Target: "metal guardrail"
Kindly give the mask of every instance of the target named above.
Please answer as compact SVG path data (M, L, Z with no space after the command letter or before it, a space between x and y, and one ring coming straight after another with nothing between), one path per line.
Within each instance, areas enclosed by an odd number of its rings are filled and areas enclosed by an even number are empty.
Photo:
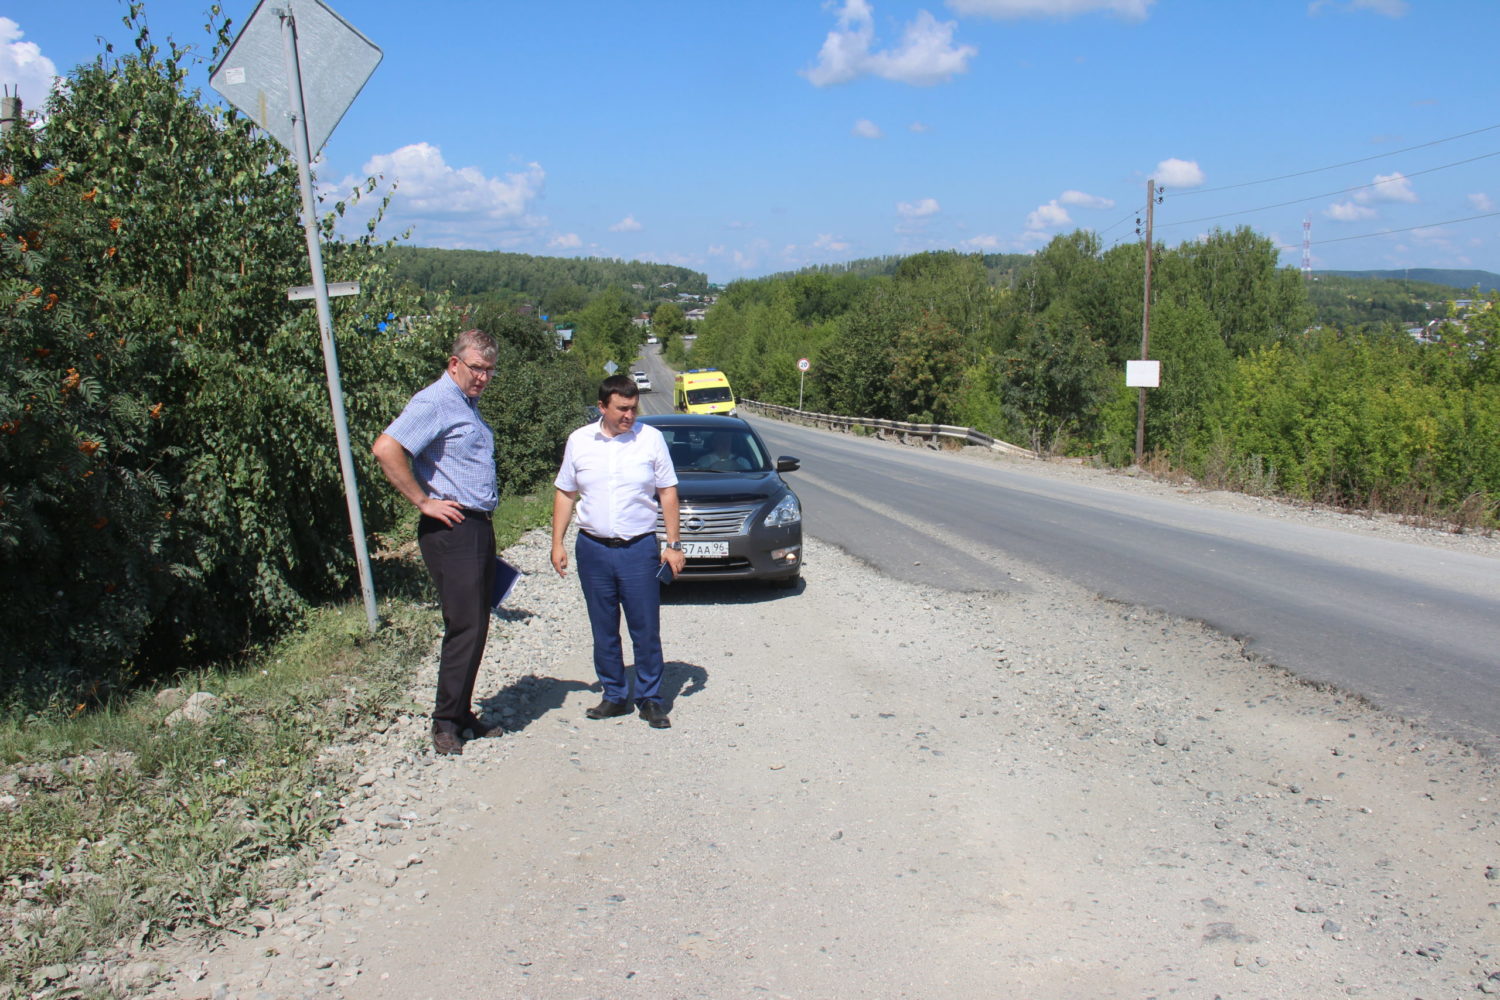
M855 426L871 428L879 432L892 432L904 443L909 443L908 438L914 437L926 440L941 438L955 439L1017 457L1038 458L1037 452L991 437L971 428L945 425L921 424L879 419L850 417L815 413L747 399L738 399L737 405L751 408L766 415L806 422L816 426L824 426L846 430Z

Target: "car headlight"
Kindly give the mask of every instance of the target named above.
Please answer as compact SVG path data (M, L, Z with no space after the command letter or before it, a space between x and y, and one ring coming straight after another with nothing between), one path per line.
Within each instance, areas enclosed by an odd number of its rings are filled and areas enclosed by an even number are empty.
M779 527L799 523L802 518L800 504L796 496L789 493L767 515L764 522L766 527Z

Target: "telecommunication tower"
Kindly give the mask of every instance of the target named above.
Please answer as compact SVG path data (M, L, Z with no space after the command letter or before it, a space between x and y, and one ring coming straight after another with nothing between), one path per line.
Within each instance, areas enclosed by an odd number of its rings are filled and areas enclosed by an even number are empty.
M1310 232L1311 226L1310 217L1305 217L1301 227L1303 232L1302 245L1301 272L1305 280L1310 278L1312 269Z

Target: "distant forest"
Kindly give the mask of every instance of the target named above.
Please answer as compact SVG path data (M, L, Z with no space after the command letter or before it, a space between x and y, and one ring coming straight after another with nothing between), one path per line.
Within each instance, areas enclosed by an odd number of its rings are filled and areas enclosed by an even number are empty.
M1315 278L1329 277L1366 278L1394 281L1436 284L1465 291L1469 291L1477 287L1481 293L1500 289L1500 274L1481 270L1441 269L1412 268L1396 270L1339 270L1314 272Z
M679 266L616 259L551 257L493 251L459 250L398 246L391 249L392 273L398 282L409 282L428 295L446 295L461 304L511 308L531 314L559 317L582 309L590 300L607 289L618 289L641 310L653 301L676 298L679 294L704 295L710 290L706 274Z
M703 296L713 290L706 274L683 267L620 259L548 257L516 253L398 246L392 249L393 273L398 282L409 282L426 295L445 295L457 303L560 319L579 312L607 288L617 290L633 313L651 312L655 303L676 300L680 294ZM1318 271L1305 283L1312 324L1346 329L1422 325L1445 317L1448 303L1477 291L1481 294L1500 288L1500 275L1482 270L1412 269L1408 270ZM809 267L750 280L780 281L802 274L851 279L871 279L895 275L906 256L888 255ZM991 288L1013 291L1034 260L1031 254L978 254L971 257L981 265Z

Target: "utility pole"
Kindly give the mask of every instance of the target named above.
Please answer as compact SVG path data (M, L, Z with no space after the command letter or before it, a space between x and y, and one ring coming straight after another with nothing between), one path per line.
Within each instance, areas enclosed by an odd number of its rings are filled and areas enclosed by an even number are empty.
M0 137L9 134L13 127L22 121L22 105L18 87L16 93L12 94L10 85L5 85L3 93L4 97L0 97Z
M1149 347L1153 239L1153 219L1156 196L1154 179L1148 179L1145 225L1145 246L1143 312L1141 344L1141 361L1148 360ZM1146 389L1143 385L1138 391L1138 415L1135 448L1135 465L1142 468L1145 430Z

